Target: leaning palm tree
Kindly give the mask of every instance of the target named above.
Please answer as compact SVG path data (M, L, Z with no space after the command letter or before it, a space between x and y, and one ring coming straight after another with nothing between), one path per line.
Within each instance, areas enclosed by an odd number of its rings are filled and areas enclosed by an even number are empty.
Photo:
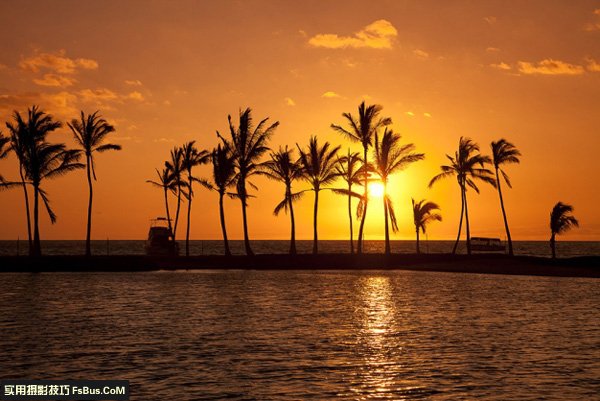
M442 221L442 216L438 213L433 212L436 210L440 210L440 208L437 204L433 202L429 202L424 199L417 202L412 198L413 219L414 223L416 232L416 251L418 255L420 253L419 238L419 232L422 231L425 235L427 223L428 224L433 221Z
M165 208L168 224L169 232L172 237L173 231L171 220L168 198L168 193L172 193L175 197L177 194L178 184L176 181L174 176L168 166L165 166L162 171L156 170L158 181L148 180L146 182L151 184L154 186L162 189L164 193Z
M509 249L509 255L513 257L513 248L511 236L507 220L502 193L501 184L499 177L499 172L501 172L504 179L509 188L512 188L511 182L506 172L502 169L502 165L513 163L520 163L521 152L511 143L501 138L498 142L494 141L491 143L492 153L492 161L494 166L497 186L500 202Z
M553 259L556 258L556 243L555 239L556 235L562 234L574 227L579 227L579 222L572 214L574 209L572 205L565 204L559 201L553 208L550 214L550 227L551 231L550 244Z
M386 128L383 135L380 140L378 133L375 134L375 148L373 154L373 171L379 176L384 188L383 199L385 231L385 253L390 255L389 221L391 220L393 232L398 232L397 223L392 201L387 192L387 188L389 177L394 173L404 169L409 165L413 163L424 159L425 155L422 153L414 153L415 145L411 143L400 146L401 135L395 133L390 129Z
M195 146L195 141L191 141L183 145L182 150L182 167L187 173L188 183L187 181L188 202L187 215L186 238L185 242L186 244L186 256L189 256L189 244L190 222L192 202L194 194L193 191L193 181L198 179L193 178L192 171L193 167L199 165L208 163L210 159L210 154L205 150L198 150Z
M471 254L470 239L470 229L468 211L468 206L466 193L468 185L478 193L480 192L474 180L479 180L496 187L496 182L491 171L484 166L492 161L488 156L479 155L479 146L469 138L461 137L459 141L459 148L455 153L454 157L447 155L445 156L451 161L450 165L441 165L442 172L431 179L429 185L430 189L440 179L452 176L456 177L461 193L461 212L457 237L452 253L456 253L462 227L463 215L465 216L466 225L467 249L468 254Z
M303 178L310 183L315 194L314 203L313 230L314 228L313 249L314 254L318 254L318 232L317 228L319 192L324 189L324 186L333 182L337 177L336 165L337 163L336 155L341 146L330 149L331 145L327 141L323 146L319 147L316 136L311 136L308 148L305 152L297 145L300 155L300 160L304 174Z
M182 197L186 199L187 195L184 189L187 185L183 179L183 173L184 169L183 164L183 155L182 148L178 147L174 147L170 153L170 160L165 162L165 167L171 171L174 180L177 186L177 203L174 224L172 234L175 241L178 224Z
M201 184L210 190L216 190L219 195L219 203L220 221L224 243L225 256L231 256L231 252L229 247L224 210L224 196L227 195L231 198L236 198L237 194L233 192L229 192L228 189L234 187L236 183L235 156L228 147L220 144L211 152L212 174L212 183L204 179L197 179Z
M294 193L292 190L292 183L303 177L303 172L300 160L294 160L293 151L286 146L285 149L281 148L276 152L272 152L270 155L271 160L264 163L264 174L269 178L281 182L285 185L285 193L283 199L274 209L273 213L276 217L283 209L286 213L289 210L291 222L291 227L290 248L289 253L293 255L297 254L295 239L295 223L293 206L293 202L300 199L304 191Z
M235 157L237 182L236 180L237 193L241 202L243 223L244 238L245 250L247 255L253 255L249 240L247 218L247 212L246 210L249 196L246 185L256 188L249 180L252 176L261 174L261 166L260 159L269 150L267 143L279 124L279 121L267 126L268 118L263 119L255 127L253 124L252 111L249 107L244 110L239 112L239 121L237 129L233 124L231 115L228 116L230 139L226 139L217 131L218 136L226 147L230 148Z
M0 130L0 160L6 158L11 149L10 146L10 137L6 137ZM4 188L7 184L1 174L0 175L0 188Z
M332 124L331 128L348 138L352 141L361 143L363 147L363 162L368 165L368 148L372 145L375 134L380 128L392 124L391 118L384 117L380 118L379 115L383 108L381 105L374 105L366 106L364 101L358 106L358 116L357 118L348 113L341 114L348 121L349 129L346 129L338 125ZM357 248L358 254L362 253L363 245L363 234L368 202L368 178L366 173L363 178L363 184L364 188L362 212L359 230Z
M343 179L347 186L347 188L334 189L333 191L338 194L347 196L348 200L348 213L349 221L350 243L350 253L354 254L353 229L352 198L358 198L362 204L363 196L357 193L352 190L354 185L363 185L363 176L368 174L364 165L362 165L362 160L358 152L351 152L349 148L347 155L339 158L336 167L337 175Z
M99 115L99 110L86 116L82 110L79 119L74 119L67 124L73 133L76 143L83 151L85 155L89 197L88 195L88 202L86 240L85 253L87 257L91 256L91 239L92 209L93 193L92 178L96 181L94 153L101 153L110 150L121 150L121 146L114 144L102 144L108 134L114 132L115 128Z

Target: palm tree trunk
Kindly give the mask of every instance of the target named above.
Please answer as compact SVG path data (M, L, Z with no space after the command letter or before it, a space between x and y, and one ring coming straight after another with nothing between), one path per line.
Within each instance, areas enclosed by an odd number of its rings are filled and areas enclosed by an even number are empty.
M91 257L91 228L92 212L93 190L91 176L90 156L87 156L86 164L87 166L87 178L89 191L88 208L87 219L86 242L85 253L86 257Z
M173 230L173 238L175 241L176 237L176 233L178 225L179 214L180 210L181 198L181 187L182 186L178 185L177 202L176 214L175 218L175 222Z
M419 237L419 229L417 226L416 231L416 250L417 254L420 254Z
M364 201L363 213L361 219L359 230L358 238L357 253L361 255L363 248L363 235L368 203L368 196L367 198L368 191L368 180L367 173L365 170L364 179L364 198L363 203ZM364 158L363 162L365 167L367 163L367 156L368 158L367 150L368 152L367 146L364 146Z
M385 231L385 255L389 255L391 251L390 248L389 229L388 214L388 205L386 197L386 190L384 185L383 204L384 202L384 215L385 225L384 223Z
M190 256L189 255L189 245L190 223L191 211L193 196L192 183L191 170L188 171L189 183L189 195L187 213L186 239L185 241L186 243L186 257Z
M466 231L467 243L466 241L467 247L467 251L468 255L471 255L470 233L470 228L468 211L468 207L466 191L464 193L465 217L466 227Z
M291 232L290 249L289 253L294 256L297 252L296 248L295 231L295 221L293 207L293 201L291 195L291 187L288 187L287 191L288 193L288 204L290 209L291 227Z
M464 194L461 186L461 212L460 216L458 232L457 237L455 243L453 247L452 254L456 254L456 252L460 237L464 212Z
M223 192L219 192L219 204L220 220L223 237L224 243L225 256L231 256L231 254L228 242L225 219L223 201L224 194Z
M38 185L34 184L34 216L33 214L34 220L34 235L33 250L32 255L38 257L36 256L41 256L41 248L39 228L39 192Z
M550 246L552 254L552 258L555 259L556 257L555 234L556 233L552 232L550 240Z
M319 189L315 188L314 212L313 223L314 232L313 247L313 254L317 254L318 252L318 232L317 228L318 214L318 201Z
M350 254L354 254L353 233L353 228L352 207L352 199L351 195L348 195L348 214L349 218L350 238ZM350 193L353 186L349 185L348 189Z
M509 249L509 255L513 257L513 249L511 236L508 224L504 205L502 192L501 188L501 184L499 179L498 168L496 168L496 181L498 186L498 190L503 217L505 229L506 232Z
M29 255L31 255L33 250L32 237L31 222L30 209L29 204L28 193L24 177L22 167L20 167L19 171L23 189L24 193L25 203L26 215L27 227L28 239L29 251Z
M168 190L165 186L164 188L164 195L165 203L166 213L168 224L169 231L171 235L173 235L173 231L171 221L169 209L168 198Z
M249 237L248 232L247 217L246 206L247 208L246 200L247 196L246 195L245 183L243 180L241 186L242 191L237 191L240 192L240 198L242 205L243 224L244 242L246 254L250 256L254 255L250 245Z

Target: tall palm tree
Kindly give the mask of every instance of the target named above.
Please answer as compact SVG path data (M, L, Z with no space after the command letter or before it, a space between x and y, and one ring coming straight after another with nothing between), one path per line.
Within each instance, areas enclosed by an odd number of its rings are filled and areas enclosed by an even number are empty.
M235 156L226 145L219 144L211 153L212 173L212 183L203 179L199 179L200 183L210 190L216 190L219 195L219 203L220 221L224 243L225 256L231 256L231 252L229 247L224 210L224 196L227 195L231 198L236 198L237 194L233 192L228 192L228 189L235 186L237 178L235 163Z
M165 167L170 170L177 187L177 204L173 229L173 240L175 240L178 225L180 209L182 197L186 198L187 195L184 189L187 185L183 179L182 174L184 170L183 163L183 155L182 148L178 147L174 147L170 153L170 160L165 162Z
M503 139L498 140L491 143L492 153L492 161L494 166L497 186L501 207L504 223L509 249L509 255L513 257L513 248L511 236L507 220L499 175L500 171L504 179L509 188L512 188L511 182L506 172L502 169L502 165L513 163L520 163L521 152L511 143Z
M160 172L157 168L156 171L158 177L158 181L148 180L146 182L151 184L154 186L162 189L164 193L165 208L169 231L171 236L173 236L172 220L170 214L168 198L168 193L172 193L175 197L177 194L178 185L173 174L169 167L166 165Z
M331 183L337 178L336 166L337 162L336 155L341 146L330 149L331 145L327 141L323 146L319 147L316 136L311 136L308 148L306 152L301 149L297 143L300 154L300 160L304 174L303 178L310 183L315 194L314 205L313 230L314 228L313 251L314 255L318 253L318 232L317 228L319 192L326 188L322 187Z
M67 124L73 133L76 143L83 151L85 155L88 186L89 193L88 202L86 241L85 253L87 257L91 256L91 242L92 208L93 194L92 177L96 181L94 153L101 153L110 150L121 150L121 146L114 144L103 144L108 134L114 132L115 128L99 115L99 110L86 116L82 110L79 119L74 119Z
M352 141L361 143L363 147L363 162L368 165L368 148L372 145L375 134L379 129L392 123L391 118L379 116L383 108L381 105L374 105L366 106L364 101L358 106L358 117L354 117L349 113L343 113L342 116L348 121L349 129L346 129L338 125L331 124L332 129L348 138ZM357 252L362 254L363 244L363 234L368 202L368 178L366 173L363 178L363 184L364 188L362 214L360 223L357 247Z
M0 160L6 158L8 154L11 150L10 145L10 137L6 137L0 130ZM7 184L1 174L0 175L0 188L4 188Z
M417 202L411 198L412 201L413 217L416 233L416 251L418 255L420 253L419 238L419 232L422 231L425 235L427 223L428 224L433 221L442 221L442 217L440 214L433 212L436 210L440 210L440 208L437 204L433 202L429 202L424 199Z
M337 175L343 179L347 186L347 188L332 190L336 193L342 195L347 196L348 200L348 210L350 239L350 253L354 254L353 229L352 198L359 198L362 203L363 196L353 191L352 189L354 185L363 185L363 176L369 174L366 171L366 167L362 164L362 160L358 152L351 152L349 148L347 155L340 158L339 157L336 166Z
M469 138L461 137L459 141L459 147L454 156L445 155L450 161L450 165L441 165L442 172L431 179L429 185L430 189L438 180L455 175L461 192L461 212L457 237L452 253L456 253L456 251L462 227L463 215L465 216L466 224L467 248L468 254L471 254L470 240L470 231L467 196L466 197L467 185L479 193L479 189L474 180L479 180L496 187L496 182L491 171L484 166L492 161L490 157L479 154L479 146Z
M190 222L192 202L194 194L193 191L193 181L198 179L193 178L192 171L193 167L199 165L208 163L210 159L210 153L205 150L200 150L195 147L195 141L191 141L183 145L182 150L182 167L187 172L188 184L187 182L188 200L186 233L186 256L189 256L189 244Z
M574 209L572 205L565 204L559 201L553 208L550 214L550 227L551 231L550 244L553 259L556 258L556 243L555 239L556 235L562 234L574 227L579 227L579 222L572 214Z
M291 227L290 248L289 253L293 255L297 254L295 240L295 223L293 207L293 202L299 199L303 195L303 191L295 193L292 192L292 183L303 177L303 171L299 160L293 160L293 150L286 148L281 148L276 152L272 152L270 155L271 160L264 163L264 174L271 179L284 183L285 187L285 193L283 199L275 208L273 212L276 217L282 209L287 213L289 208L291 223Z
M422 153L414 153L415 145L411 143L400 146L401 135L395 133L390 129L386 128L380 141L379 133L375 133L375 148L373 154L373 170L379 176L384 188L383 198L385 231L385 253L390 255L389 222L387 221L391 220L393 231L397 233L398 229L393 204L391 198L387 192L387 188L389 177L394 173L404 169L409 165L413 163L424 159L425 155Z
M243 223L244 238L245 250L247 255L253 255L249 240L247 218L247 207L249 195L246 186L247 184L256 189L256 186L249 181L251 177L261 173L261 166L260 159L269 149L267 143L280 123L276 122L267 127L269 117L262 120L254 127L252 116L252 111L249 107L244 110L239 112L239 121L237 129L233 124L231 115L228 116L230 139L225 139L217 130L217 135L222 141L224 145L231 149L235 156L236 168L236 181L237 193L241 202Z

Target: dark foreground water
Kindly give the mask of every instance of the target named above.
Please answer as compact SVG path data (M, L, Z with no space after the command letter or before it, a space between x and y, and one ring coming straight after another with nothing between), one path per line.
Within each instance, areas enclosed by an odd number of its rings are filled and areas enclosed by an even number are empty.
M599 400L600 388L600 280L590 279L409 272L338 272L216 271L212 272L84 273L1 274L0 279L0 379L15 378L48 379L125 379L131 382L132 400L197 400L212 399L277 400L332 399L525 400Z

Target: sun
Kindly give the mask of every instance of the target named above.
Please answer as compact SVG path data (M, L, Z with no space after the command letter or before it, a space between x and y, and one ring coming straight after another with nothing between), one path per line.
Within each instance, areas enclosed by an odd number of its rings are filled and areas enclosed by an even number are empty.
M384 195L384 187L383 183L379 182L372 182L368 184L369 198L382 198Z

